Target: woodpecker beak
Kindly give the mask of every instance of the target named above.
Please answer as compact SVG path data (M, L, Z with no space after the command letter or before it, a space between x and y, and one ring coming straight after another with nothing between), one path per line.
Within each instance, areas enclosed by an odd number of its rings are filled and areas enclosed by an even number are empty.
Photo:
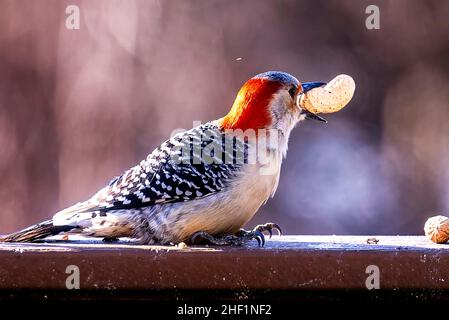
M324 82L306 82L302 83L302 85L303 90L302 93L305 93L310 90L314 88L320 87L327 84Z
M302 113L305 114L305 119L311 120L315 120L327 123L327 120L307 110L306 110L300 106L300 96L299 94L297 101L298 107L302 108ZM310 90L314 88L320 87L327 84L324 82L303 82L302 85L303 90L301 94L305 93Z
M319 116L309 111L305 110L304 109L305 119L308 120L316 120L322 122L327 123L327 120L322 117Z

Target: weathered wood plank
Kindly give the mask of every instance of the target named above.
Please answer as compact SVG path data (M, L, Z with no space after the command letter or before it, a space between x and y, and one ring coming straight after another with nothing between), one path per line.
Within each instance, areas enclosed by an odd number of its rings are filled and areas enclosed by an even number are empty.
M0 245L0 289L3 293L21 290L66 290L67 267L72 264L80 269L80 290L119 292L123 290L137 292L147 295L158 291L215 289L249 293L253 290L356 290L366 290L367 268L371 264L379 268L380 290L449 290L449 245L436 245L421 236L376 236L378 244L368 244L367 239L373 236L275 236L260 249L255 242L243 247L224 247L190 246L183 249L173 246L144 246L127 243L106 244L96 241L82 241L24 244L5 243Z

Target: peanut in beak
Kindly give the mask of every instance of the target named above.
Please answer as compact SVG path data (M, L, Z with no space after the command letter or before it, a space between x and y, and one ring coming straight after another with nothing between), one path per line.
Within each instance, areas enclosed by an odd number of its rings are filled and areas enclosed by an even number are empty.
M333 113L338 111L345 107L349 103L353 96L355 89L355 82L349 75L341 74L332 79L326 86L312 89L309 91L300 95L299 99L299 103L302 108L314 114L321 113Z

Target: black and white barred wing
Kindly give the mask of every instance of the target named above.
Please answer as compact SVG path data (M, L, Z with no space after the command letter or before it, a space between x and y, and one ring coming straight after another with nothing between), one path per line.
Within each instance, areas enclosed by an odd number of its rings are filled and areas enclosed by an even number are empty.
M240 170L245 154L245 145L234 138L229 138L211 124L206 124L177 135L164 143L156 149L142 162L114 179L87 202L76 205L65 213L67 218L74 213L91 212L105 212L113 210L134 209L160 204L194 200L208 196L226 189Z

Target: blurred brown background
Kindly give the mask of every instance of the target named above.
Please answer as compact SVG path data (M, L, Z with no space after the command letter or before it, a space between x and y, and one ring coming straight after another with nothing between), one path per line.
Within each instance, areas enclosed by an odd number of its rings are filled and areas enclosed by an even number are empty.
M226 113L242 83L255 74L269 70L284 70L304 81L328 80L340 73L352 74L357 84L356 94L350 105L340 113L328 116L328 125L306 121L293 132L278 191L250 224L275 220L289 233L316 234L421 234L424 221L431 215L449 212L449 1L315 1L221 0L173 1L50 0L28 1L0 0L0 233L10 232L47 218L60 209L89 197L112 178L138 162L177 128L191 128L193 120L206 121L220 117ZM65 7L72 4L80 6L81 30L65 29ZM367 30L365 9L370 3L380 7L380 30Z

